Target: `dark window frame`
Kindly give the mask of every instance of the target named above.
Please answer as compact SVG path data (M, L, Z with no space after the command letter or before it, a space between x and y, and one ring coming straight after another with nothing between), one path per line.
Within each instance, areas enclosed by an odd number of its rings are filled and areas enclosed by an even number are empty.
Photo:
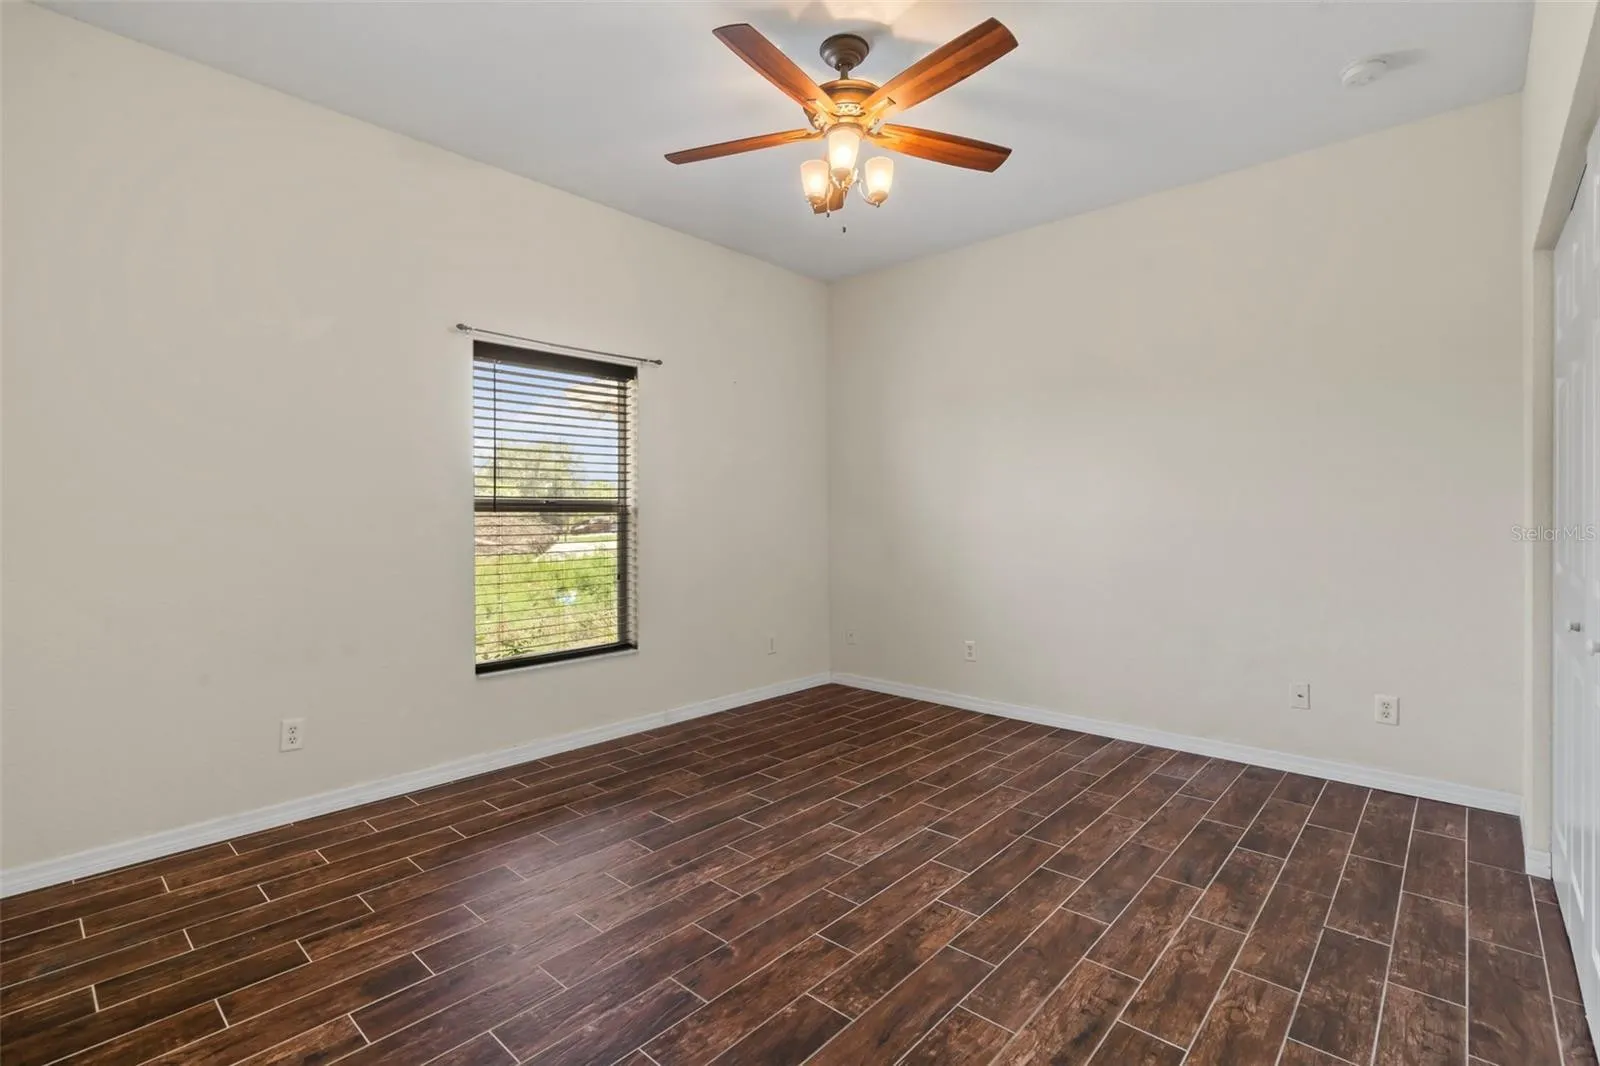
M474 663L478 675L633 651L638 649L636 589L635 501L634 428L637 406L637 367L485 341L474 340L472 356L474 368L482 361L510 364L538 370L587 375L591 377L629 383L617 427L618 490L615 498L480 496L474 491L474 513L505 513L613 516L616 524L617 560L616 588L617 640L603 644L509 656ZM476 633L477 591L474 583L474 616ZM474 402L479 394L474 383Z

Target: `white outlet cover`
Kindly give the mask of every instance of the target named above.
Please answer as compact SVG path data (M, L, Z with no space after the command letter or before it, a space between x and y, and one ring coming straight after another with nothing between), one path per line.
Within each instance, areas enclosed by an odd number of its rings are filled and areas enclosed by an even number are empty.
M1399 697L1381 694L1374 697L1374 718L1378 723L1396 727L1399 723Z
M280 751L285 752L300 750L305 745L305 718L287 718L280 721Z
M1311 703L1311 687L1309 683L1295 685L1292 690L1291 709L1310 709Z

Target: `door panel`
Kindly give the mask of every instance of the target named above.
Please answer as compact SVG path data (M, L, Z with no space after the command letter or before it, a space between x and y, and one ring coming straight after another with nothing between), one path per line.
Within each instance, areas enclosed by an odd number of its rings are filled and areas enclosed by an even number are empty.
M1553 727L1552 863L1555 879L1587 1003L1600 1004L1600 546L1595 535L1600 514L1600 152L1599 135L1589 145L1589 167L1554 255L1553 470L1555 537L1552 547Z

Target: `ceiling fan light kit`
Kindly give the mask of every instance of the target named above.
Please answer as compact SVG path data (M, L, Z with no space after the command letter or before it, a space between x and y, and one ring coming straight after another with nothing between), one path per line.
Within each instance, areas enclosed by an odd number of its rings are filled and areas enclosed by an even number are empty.
M668 154L667 161L679 164L715 158L803 140L824 140L824 154L801 164L801 183L807 201L816 214L829 214L844 207L846 192L854 185L868 204L882 206L893 186L894 162L889 156L860 157L863 144L962 168L992 172L1008 158L1010 149L969 138L886 123L886 119L958 83L1017 47L1016 39L998 20L990 19L933 52L882 85L849 76L870 53L870 42L856 34L836 34L823 42L819 54L840 76L820 86L748 23L721 27L712 32L744 61L804 109L809 128L745 138Z

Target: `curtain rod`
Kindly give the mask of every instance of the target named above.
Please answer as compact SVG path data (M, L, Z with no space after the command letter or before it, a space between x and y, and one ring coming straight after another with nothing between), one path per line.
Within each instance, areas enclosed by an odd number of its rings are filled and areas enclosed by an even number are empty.
M482 328L463 323L457 323L454 328L457 332L505 339L539 347L559 349L564 352L624 361L641 364L659 366L664 365L662 360L628 355L546 341Z

